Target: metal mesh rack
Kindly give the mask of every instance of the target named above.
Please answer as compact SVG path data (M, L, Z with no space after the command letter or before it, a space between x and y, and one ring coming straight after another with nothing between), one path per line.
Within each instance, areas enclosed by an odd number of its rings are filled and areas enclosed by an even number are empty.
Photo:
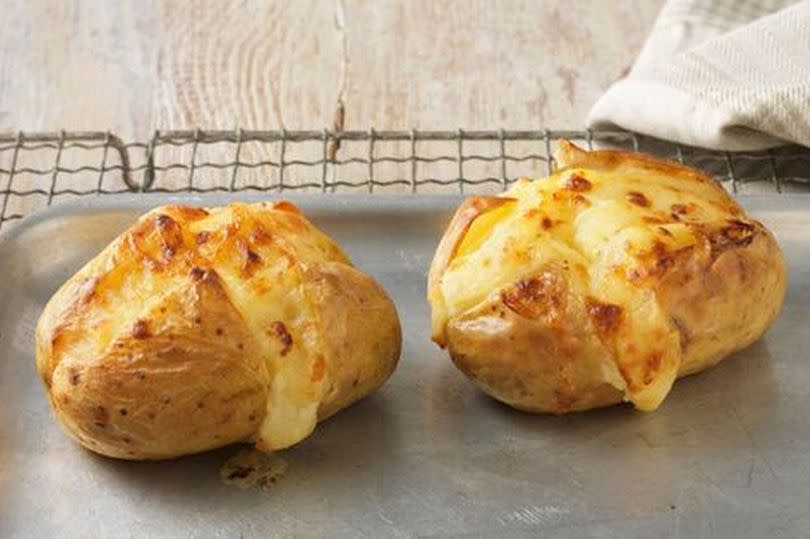
M553 167L553 147L556 140L569 139L590 148L615 147L646 152L681 162L710 172L733 193L810 192L810 148L787 147L761 152L718 152L672 144L626 132L609 131L508 131L504 130L408 131L250 131L246 130L212 131L199 130L156 132L149 141L126 142L110 132L15 133L0 136L0 229L36 209L74 197L128 193L282 192L286 191L439 193L444 192L493 192L505 189L518 177L546 175Z

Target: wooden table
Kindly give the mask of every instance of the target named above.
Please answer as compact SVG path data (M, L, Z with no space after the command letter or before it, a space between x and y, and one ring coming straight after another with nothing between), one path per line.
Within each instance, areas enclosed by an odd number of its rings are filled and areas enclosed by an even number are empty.
M586 112L598 96L630 67L664 0L308 0L304 1L6 0L3 11L4 30L0 35L0 131L108 130L128 142L149 140L156 129L390 129L582 129ZM66 200L71 194L51 196L54 190L95 190L100 175L92 167L121 165L116 152L64 151L59 166L84 170L80 173L51 175L57 152L54 148L21 152L15 165L12 150L0 148L0 193L10 185L17 191L38 190L39 194L0 196L6 214L24 215L46 204ZM155 165L234 161L234 145L201 145L199 153L166 145L155 149ZM546 171L546 162L530 159L499 170L497 163L470 163L464 172L474 177L537 175ZM241 167L237 185L271 186L279 180L277 167ZM241 163L279 162L277 146L253 144L242 148ZM363 181L369 172L367 165L355 164L329 169L329 180ZM228 187L229 170L198 170L193 181L203 187ZM188 168L177 167L161 174L154 186L179 189L188 184ZM428 178L458 178L457 164L439 161L419 169ZM323 160L323 143L287 149L287 160ZM323 177L320 166L308 171L292 168L284 179L299 186ZM374 171L381 178L402 178L414 173L408 164L387 164ZM345 144L332 154L347 161L369 155L367 145ZM131 159L141 182L145 160L143 147L130 148ZM119 170L105 175L104 190L125 189ZM407 142L379 148L390 155L408 155ZM539 154L537 142L513 149L518 155ZM43 174L6 173L27 168L43 170ZM456 147L429 149L455 156ZM409 190L401 185L390 190Z
M0 130L109 129L127 139L148 137L155 128L319 128L336 126L346 128L500 128L581 127L586 113L598 95L631 65L664 0L514 0L506 1L418 0L198 1L11 0L4 3L4 30L0 36Z

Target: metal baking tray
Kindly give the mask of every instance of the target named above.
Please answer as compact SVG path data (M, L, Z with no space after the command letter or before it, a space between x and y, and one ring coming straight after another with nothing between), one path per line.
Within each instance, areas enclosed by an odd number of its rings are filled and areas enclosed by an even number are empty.
M644 414L624 405L565 417L522 414L480 394L428 339L429 320L425 294L426 267L458 197L332 196L292 197L316 223L343 244L356 263L381 281L396 301L404 328L404 351L398 370L379 392L321 424L313 436L280 455L288 464L286 474L269 490L241 490L222 483L217 470L239 446L164 462L123 462L95 456L64 436L50 415L33 361L33 332L40 310L58 286L147 208L170 201L218 206L233 197L114 196L66 203L31 216L0 238L0 448L0 537L257 537L280 536L388 537L472 535L489 537L562 536L622 537L653 536L798 537L810 528L810 197L761 196L741 199L744 205L775 232L789 261L791 282L782 316L763 340L707 372L681 380L657 412Z

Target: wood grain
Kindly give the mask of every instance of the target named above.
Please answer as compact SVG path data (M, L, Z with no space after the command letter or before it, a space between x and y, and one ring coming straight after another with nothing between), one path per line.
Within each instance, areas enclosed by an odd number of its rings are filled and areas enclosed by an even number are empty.
M205 2L66 0L9 0L4 7L5 30L0 36L0 127L7 130L110 129L127 138L148 136L155 129L195 127L293 128L331 126L340 101L345 104L345 127L421 128L579 126L591 102L630 65L663 0L509 0L416 0L405 2L386 0L311 0L292 2L258 2L223 0Z
M358 127L373 125L402 128L490 128L494 126L533 129L544 127L580 127L594 99L631 64L661 4L655 1L572 1L568 0L452 1L371 2L347 0L345 20L350 71L347 93L347 124Z
M214 128L292 129L334 127L350 129L418 129L580 127L590 105L632 62L663 0L328 0L274 1L222 0L195 1L147 0L7 0L4 4L4 31L0 36L0 130L111 130L127 140L150 138L155 129ZM234 158L233 144L202 149L198 159L223 163ZM244 145L241 160L277 159L279 147ZM273 169L245 170L239 182L276 182ZM316 159L322 157L322 144L292 149L288 159ZM188 149L159 148L157 160L189 159ZM167 186L185 184L189 173L180 169L162 178ZM365 156L368 147L343 144L339 157ZM221 173L200 173L198 180L215 185L226 181ZM52 155L29 156L31 166L51 167ZM95 185L94 177L63 179L80 187ZM406 175L406 168L395 166L378 171L393 177ZM380 153L402 153L401 145L379 146ZM365 175L365 167L345 167L349 177ZM14 182L49 182L49 178L19 178ZM304 172L291 168L290 177L293 182ZM436 173L450 177L458 171L447 169ZM0 156L0 169L7 163L8 153ZM0 174L0 190L6 181Z

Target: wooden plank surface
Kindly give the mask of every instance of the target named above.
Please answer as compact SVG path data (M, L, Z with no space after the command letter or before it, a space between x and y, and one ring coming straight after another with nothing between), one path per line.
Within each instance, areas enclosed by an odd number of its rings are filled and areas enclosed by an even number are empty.
M0 126L3 130L110 129L126 138L147 137L155 129L198 127L293 128L331 126L343 108L345 128L409 128L504 127L508 128L579 127L592 101L631 64L663 0L469 0L317 0L262 2L227 0L205 2L69 0L9 0L4 3L4 32L0 34Z
M588 109L599 94L631 65L664 0L313 0L279 1L217 0L196 1L148 0L5 0L4 30L0 35L0 131L110 130L128 141L149 139L155 130L200 128L293 129L341 128L346 129L498 129L581 128ZM240 169L237 184L273 185L279 172L270 166ZM239 159L249 163L280 159L278 145L247 144ZM59 174L56 188L89 189L98 185L98 173ZM56 151L21 152L17 167L52 168ZM226 162L234 159L234 145L201 147L196 161ZM190 161L190 148L160 147L155 154L157 165ZM16 174L13 187L50 190L52 175ZM102 154L71 151L62 155L62 166L98 165ZM24 213L42 205L46 196L9 197L9 213ZM323 156L323 144L316 143L288 149L287 159L317 160ZM193 179L202 186L227 185L231 175L214 170L200 170ZM177 187L187 184L190 171L180 168L159 176L157 187ZM366 165L349 165L340 170L330 169L329 180L366 178ZM457 176L456 164L441 163L419 170L445 179ZM409 165L385 165L376 170L378 177L401 178L409 175ZM311 182L319 171L290 167L287 182ZM7 186L12 151L0 151L0 191ZM338 158L367 156L367 144L342 144ZM510 176L543 172L544 163L531 161L521 170L509 170ZM500 175L495 165L471 163L468 173ZM379 153L407 155L406 144L379 144ZM455 146L423 145L425 153L456 153ZM110 189L122 187L121 178L110 173L103 184ZM131 150L133 162L144 162L143 150ZM537 148L515 148L516 152L530 153ZM112 152L107 164L118 164Z

